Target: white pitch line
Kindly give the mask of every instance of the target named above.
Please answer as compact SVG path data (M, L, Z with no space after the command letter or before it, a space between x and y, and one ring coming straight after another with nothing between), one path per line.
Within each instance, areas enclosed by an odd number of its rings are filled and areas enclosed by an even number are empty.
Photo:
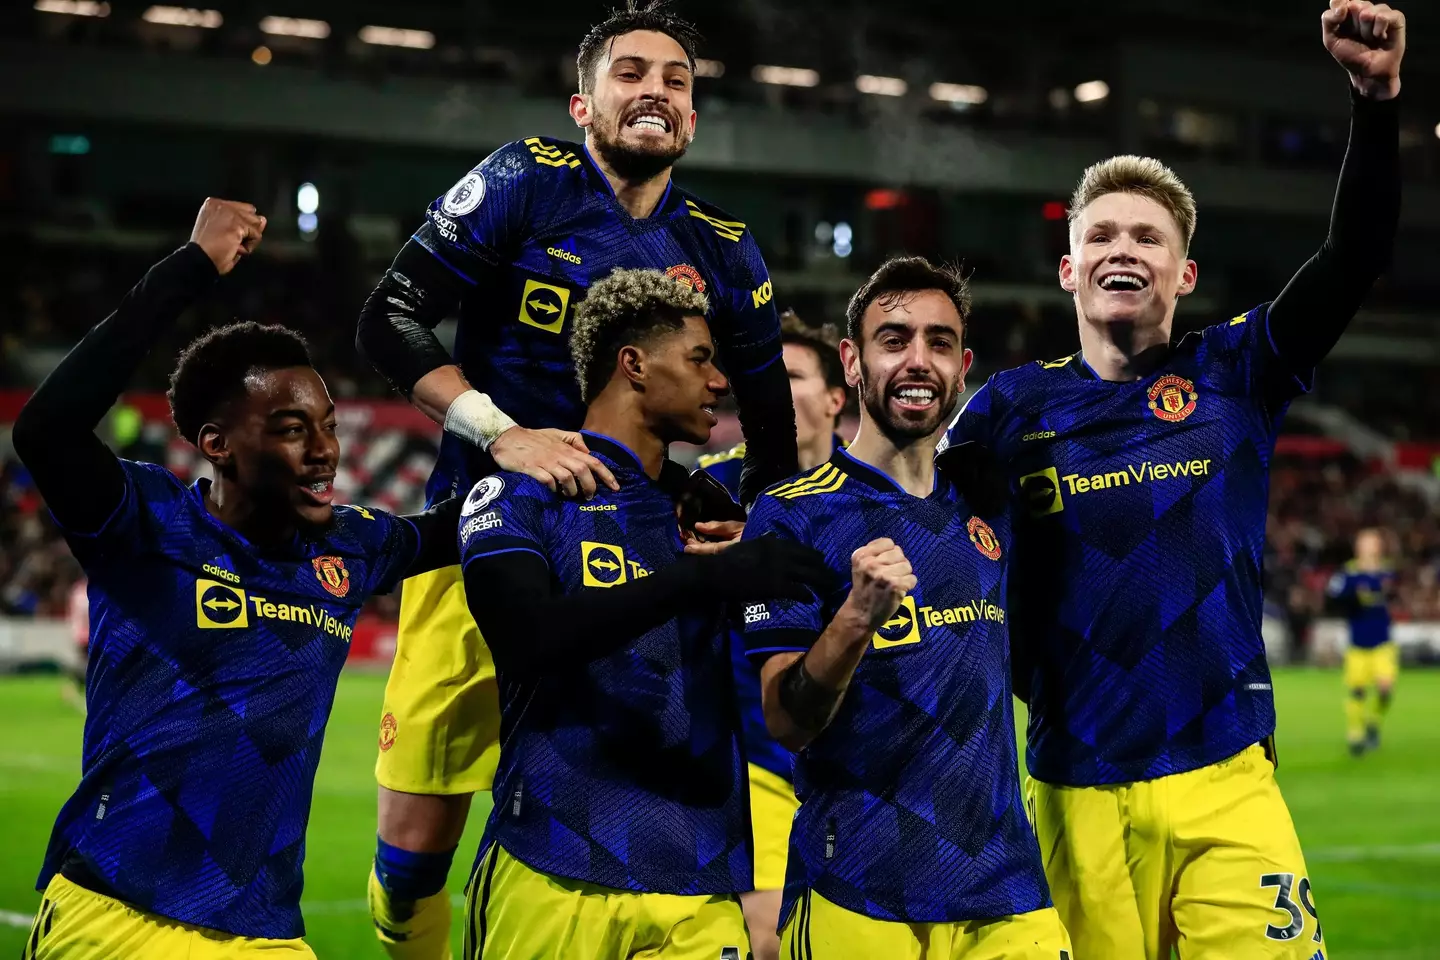
M1322 848L1305 853L1307 862L1349 862L1369 860L1386 860L1431 859L1440 858L1440 843L1421 843L1423 844L1366 846Z
M33 915L20 913L4 910L0 910L0 925L15 927L23 929L30 929L34 918Z

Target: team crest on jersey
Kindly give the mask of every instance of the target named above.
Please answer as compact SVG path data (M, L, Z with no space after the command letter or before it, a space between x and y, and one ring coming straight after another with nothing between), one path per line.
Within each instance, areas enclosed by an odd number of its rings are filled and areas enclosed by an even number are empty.
M339 557L326 555L314 558L312 562L317 578L325 589L332 595L338 598L346 596L349 589L349 572L345 569L343 559Z
M970 538L980 552L989 559L998 561L1001 555L1001 545L993 530L987 523L977 516L972 516L968 522L967 529Z
M455 184L446 194L442 202L442 208L445 213L453 217L462 217L474 211L483 200L485 193L485 182L479 171L472 171Z
M697 270L688 264L680 264L669 267L666 271L666 275L677 282L687 286L699 293L704 293L706 289L706 283Z
M1183 421L1194 411L1198 397L1193 382L1174 374L1162 377L1153 384L1148 392L1148 406L1157 418L1170 422Z
M386 712L382 718L379 735L379 749L383 752L387 751L394 745L398 724L392 712Z

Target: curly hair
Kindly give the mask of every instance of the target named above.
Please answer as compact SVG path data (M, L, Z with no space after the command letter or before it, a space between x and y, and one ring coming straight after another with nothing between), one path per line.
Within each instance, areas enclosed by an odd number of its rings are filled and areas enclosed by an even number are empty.
M173 420L181 436L192 444L197 443L201 427L212 421L221 406L246 394L245 378L252 372L313 365L305 339L297 332L281 325L264 325L248 321L234 323L216 328L194 340L183 349L170 379L167 395Z
M605 20L593 26L582 40L577 57L578 88L583 95L592 92L597 68L604 55L608 42L620 36L637 31L654 31L671 37L683 48L693 74L697 48L701 37L696 27L688 21L670 12L668 0L649 0L645 2L627 0L623 8L614 9Z
M682 330L686 317L707 315L709 299L688 285L670 278L658 270L636 269L618 269L590 287L587 296L577 307L570 346L583 401L589 404L603 389L614 372L619 350L626 346L648 342L658 331L671 332Z
M920 256L894 257L882 264L851 298L846 311L848 339L859 341L863 317L871 303L878 301L885 309L905 300L907 295L933 289L945 295L954 306L961 321L962 333L970 318L971 296L967 279L958 267L934 264Z

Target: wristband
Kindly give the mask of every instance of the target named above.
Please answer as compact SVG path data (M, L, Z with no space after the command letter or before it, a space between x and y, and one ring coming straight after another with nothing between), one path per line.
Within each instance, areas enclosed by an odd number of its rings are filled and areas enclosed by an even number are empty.
M447 409L443 425L445 430L485 450L505 431L518 424L496 406L488 395L472 389L457 396Z

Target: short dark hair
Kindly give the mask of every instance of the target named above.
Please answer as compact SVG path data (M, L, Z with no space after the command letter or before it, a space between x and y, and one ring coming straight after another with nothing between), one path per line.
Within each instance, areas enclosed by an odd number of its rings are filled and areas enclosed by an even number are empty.
M658 331L673 332L683 329L686 317L707 315L709 303L705 295L657 270L639 269L618 269L590 287L585 298L577 308L570 346L583 401L589 405L605 387L614 373L619 352L623 347L647 341Z
M836 345L826 333L834 328L828 326L812 327L804 321L792 310L787 309L780 314L782 344L792 344L805 347L815 355L827 387L848 390L843 365Z
M205 423L213 421L220 406L245 395L245 377L252 372L313 365L305 339L297 332L281 325L264 325L248 320L218 327L195 339L183 349L171 377L167 393L173 421L182 437L193 444Z
M900 301L904 295L933 290L941 292L953 303L961 320L962 335L970 313L971 297L968 281L958 266L933 264L924 257L906 256L890 259L881 265L850 299L846 312L847 338L856 341L860 338L863 317L869 306L878 300L884 307Z
M593 26L581 41L577 58L578 85L581 93L588 93L592 90L596 69L609 42L618 37L636 31L652 31L662 33L674 39L683 49L692 71L695 65L696 49L701 39L700 33L693 24L669 11L669 0L626 0L625 7L613 9L605 20Z

